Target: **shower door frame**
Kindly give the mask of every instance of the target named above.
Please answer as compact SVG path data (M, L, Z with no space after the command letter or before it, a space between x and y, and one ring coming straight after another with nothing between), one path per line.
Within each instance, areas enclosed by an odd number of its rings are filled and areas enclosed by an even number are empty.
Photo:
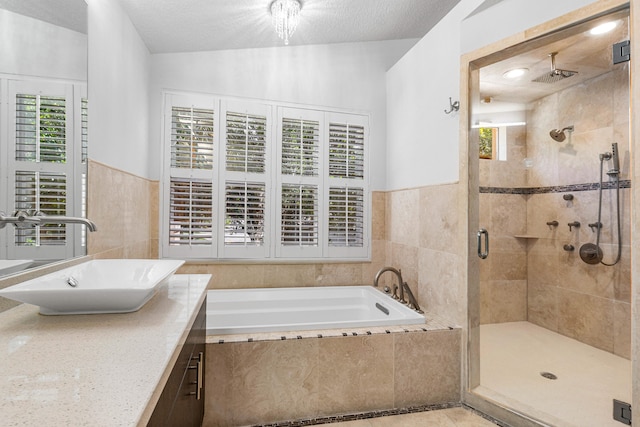
M545 44L554 34L598 17L629 8L631 50L630 83L630 129L631 181L637 183L640 176L640 156L635 156L635 151L640 145L636 129L640 129L640 113L632 113L640 110L640 84L633 84L633 76L640 74L640 37L635 29L640 29L640 0L602 0L469 53L461 56L460 107L459 113L460 121L460 198L467 201L467 221L462 222L461 232L465 234L467 245L466 257L467 311L466 339L463 343L463 351L466 356L463 360L462 399L464 403L507 423L520 426L538 426L542 424L527 415L496 403L471 391L480 383L480 356L479 351L480 317L479 260L478 254L477 233L479 225L479 184L478 180L479 162L477 151L469 149L477 146L477 132L471 132L473 103L479 102L479 97L472 96L479 93L479 71L482 67L532 49L545 38ZM632 290L632 321L631 336L632 372L633 378L640 378L640 290L639 282L640 272L640 250L631 250ZM632 187L631 218L631 248L640 248L640 188L635 183ZM640 379L632 383L632 408L640 408Z

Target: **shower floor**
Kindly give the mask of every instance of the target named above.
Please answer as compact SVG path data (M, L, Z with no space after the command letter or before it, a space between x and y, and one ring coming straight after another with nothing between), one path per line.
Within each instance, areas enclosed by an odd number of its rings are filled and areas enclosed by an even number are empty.
M478 394L556 427L616 427L624 425L612 419L613 406L612 399L631 402L631 365L630 361L527 322L513 322L509 323L482 325L480 329L480 349L481 385L473 390ZM554 380L541 376L541 372L548 372L558 377Z

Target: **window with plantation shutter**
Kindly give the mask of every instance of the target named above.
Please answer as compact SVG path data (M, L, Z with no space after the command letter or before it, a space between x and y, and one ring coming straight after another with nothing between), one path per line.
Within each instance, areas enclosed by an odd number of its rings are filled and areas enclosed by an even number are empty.
M280 108L278 113L279 169L278 179L279 185L279 233L277 255L284 258L295 258L322 257L322 246L323 230L321 222L322 196L322 158L321 154L322 134L320 125L324 116L322 112L311 110L288 108Z
M308 185L299 185L283 184L282 188L281 223L281 243L283 246L306 247L318 247L319 244L318 191L317 187Z
M82 146L86 144L86 115L80 98L87 89L80 85L42 81L8 80L6 86L8 132L2 136L1 143L8 154L2 166L8 172L2 177L8 190L0 204L0 210L10 214L20 211L33 215L83 216L83 153ZM83 227L65 224L44 224L32 226L5 227L3 235L0 239L6 247L6 254L11 259L21 258L34 259L61 259L83 253L82 240Z
M325 259L370 260L370 203L367 163L368 116L309 107L305 108L267 101L220 98L214 96L165 93L165 153L163 201L163 256L184 258L247 259L281 260L294 259L320 260Z
M169 246L211 246L213 242L213 190L211 181L205 181L189 179L172 178L170 182Z
M229 100L221 102L221 109L224 119L223 135L225 154L225 161L220 185L224 185L224 210L221 214L224 218L224 237L219 251L224 258L268 258L270 250L268 234L271 230L269 210L271 203L269 174L271 170L269 159L271 148L271 107L262 103L234 101Z
M362 116L336 113L327 113L329 141L328 152L328 204L327 208L328 226L328 245L331 251L339 256L361 256L366 251L368 239L368 209L368 196L366 163L366 120Z
M248 246L260 246L264 245L265 217L265 183L226 182L225 187L225 225L224 242L225 246L247 247Z
M363 179L364 175L364 139L365 129L363 125L351 124L347 122L337 123L331 122L329 125L329 176L333 178L342 178Z
M338 247L351 247L362 248L364 243L364 217L365 213L364 198L364 188L336 187L330 187L329 192L329 238L328 242L329 246Z
M217 196L216 183L214 178L217 168L215 160L217 156L216 137L216 115L214 103L209 97L197 96L184 96L171 94L166 96L165 117L165 142L167 162L165 166L165 175L163 193L165 202L163 206L163 252L166 256L182 258L216 257Z
M38 212L45 215L66 215L67 207L67 179L65 174L38 172L15 171L15 207L17 211ZM15 228L15 246L66 245L66 232L64 224L44 224L36 227Z
M212 109L189 107L180 107L174 106L171 110L171 167L182 169L213 169L213 145L214 117Z
M264 173L265 169L267 116L245 113L240 113L227 111L226 116L226 170L231 171L251 173Z

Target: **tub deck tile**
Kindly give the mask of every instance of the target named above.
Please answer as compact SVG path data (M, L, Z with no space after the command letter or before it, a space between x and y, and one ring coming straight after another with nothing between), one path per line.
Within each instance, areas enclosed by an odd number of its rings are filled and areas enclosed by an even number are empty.
M452 325L444 320L432 315L425 315L426 320L425 324L387 326L376 327L336 329L323 329L296 331L248 333L242 334L214 335L208 335L206 342L210 344L219 344L239 342L249 342L272 341L319 338L370 335L396 333L419 332L425 332L443 330L458 329L459 327Z

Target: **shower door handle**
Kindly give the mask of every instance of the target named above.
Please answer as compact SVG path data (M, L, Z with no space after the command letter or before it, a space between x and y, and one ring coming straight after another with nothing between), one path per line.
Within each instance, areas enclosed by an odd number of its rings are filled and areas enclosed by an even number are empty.
M482 227L477 233L477 250L478 256L482 259L486 259L489 254L489 234L487 230ZM482 238L483 234L485 237L484 242L485 242L483 251L482 244Z

